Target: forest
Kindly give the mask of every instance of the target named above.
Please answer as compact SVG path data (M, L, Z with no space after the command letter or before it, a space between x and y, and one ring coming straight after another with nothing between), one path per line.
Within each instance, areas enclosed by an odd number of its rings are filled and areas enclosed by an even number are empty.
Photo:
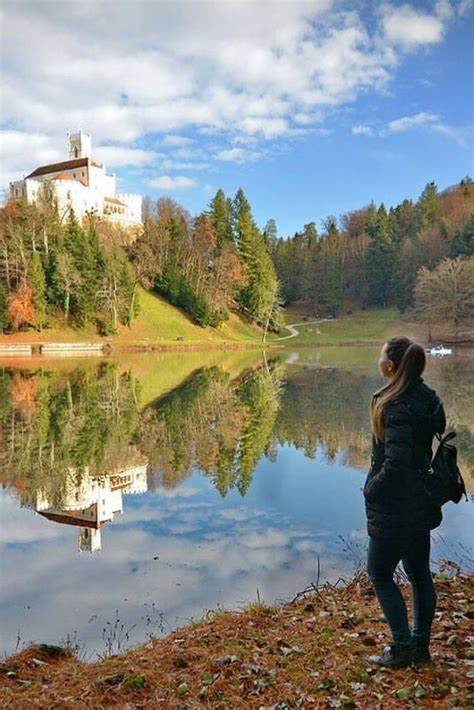
M429 328L437 322L449 323L457 338L474 314L474 183L467 176L457 185L440 192L433 182L428 183L416 202L406 199L390 209L373 203L354 211L324 219L319 232L316 221L307 222L301 231L289 237L279 236L275 219L269 219L262 230L257 226L249 200L240 188L232 199L219 189L205 210L193 218L180 204L168 197L144 201L143 230L132 243L107 223L92 216L80 225L72 212L60 218L54 196L47 184L35 205L11 200L0 211L0 332L61 327L62 323L79 327L93 325L102 336L117 332L120 326L130 325L139 313L138 286L157 292L187 313L196 325L218 327L233 311L266 330L279 330L282 306L304 301L316 317L335 317L363 308L397 306L402 312L408 309Z

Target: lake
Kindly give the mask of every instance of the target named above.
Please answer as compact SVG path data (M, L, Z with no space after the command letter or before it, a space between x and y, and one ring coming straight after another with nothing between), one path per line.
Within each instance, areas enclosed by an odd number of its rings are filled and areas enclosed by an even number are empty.
M381 382L377 369L378 348L309 348L300 350L260 351L123 355L110 359L11 360L0 363L1 595L2 652L10 653L30 642L71 643L86 660L119 651L202 617L208 609L237 609L256 600L274 604L291 598L312 583L348 579L365 558L366 536L362 489L370 451L369 401ZM473 352L461 350L451 357L429 360L425 379L443 398L451 426L457 430L461 467L472 491L474 477L474 381ZM449 558L470 571L474 566L472 542L472 501L446 505L443 526L433 533L433 564Z

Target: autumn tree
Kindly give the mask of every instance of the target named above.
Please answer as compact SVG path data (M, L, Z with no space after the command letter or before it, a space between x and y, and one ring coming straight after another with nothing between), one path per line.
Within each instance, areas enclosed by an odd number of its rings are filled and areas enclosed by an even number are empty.
M460 325L474 315L474 257L464 258L445 259L434 269L430 271L425 267L421 268L418 275L415 291L415 307L418 317L429 324L435 322L452 324L456 341L458 338Z

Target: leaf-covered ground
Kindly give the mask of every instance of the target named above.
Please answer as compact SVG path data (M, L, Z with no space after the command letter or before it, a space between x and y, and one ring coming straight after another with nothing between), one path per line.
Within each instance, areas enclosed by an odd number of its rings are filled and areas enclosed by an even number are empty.
M388 641L387 630L365 574L360 572L348 585L308 589L291 602L277 609L257 604L240 613L218 612L195 624L177 631L163 639L155 639L120 656L111 657L93 664L82 663L66 650L45 646L33 646L0 664L0 701L3 708L142 708L249 708L283 710L290 708L430 708L473 707L474 650L473 599L474 577L455 572L452 577L441 576L437 579L438 607L433 632L433 665L392 671L371 666L366 657L382 648Z

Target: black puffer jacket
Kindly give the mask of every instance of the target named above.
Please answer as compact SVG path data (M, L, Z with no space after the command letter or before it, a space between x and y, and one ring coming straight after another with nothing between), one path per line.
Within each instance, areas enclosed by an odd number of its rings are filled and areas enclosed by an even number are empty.
M440 508L432 505L424 492L422 469L431 461L433 435L444 432L446 421L443 406L437 395L420 379L396 400L388 404L384 413L384 441L378 442L373 437L371 466L364 487L368 532L371 537L382 538L408 536L417 531L430 530L441 524L442 514Z

